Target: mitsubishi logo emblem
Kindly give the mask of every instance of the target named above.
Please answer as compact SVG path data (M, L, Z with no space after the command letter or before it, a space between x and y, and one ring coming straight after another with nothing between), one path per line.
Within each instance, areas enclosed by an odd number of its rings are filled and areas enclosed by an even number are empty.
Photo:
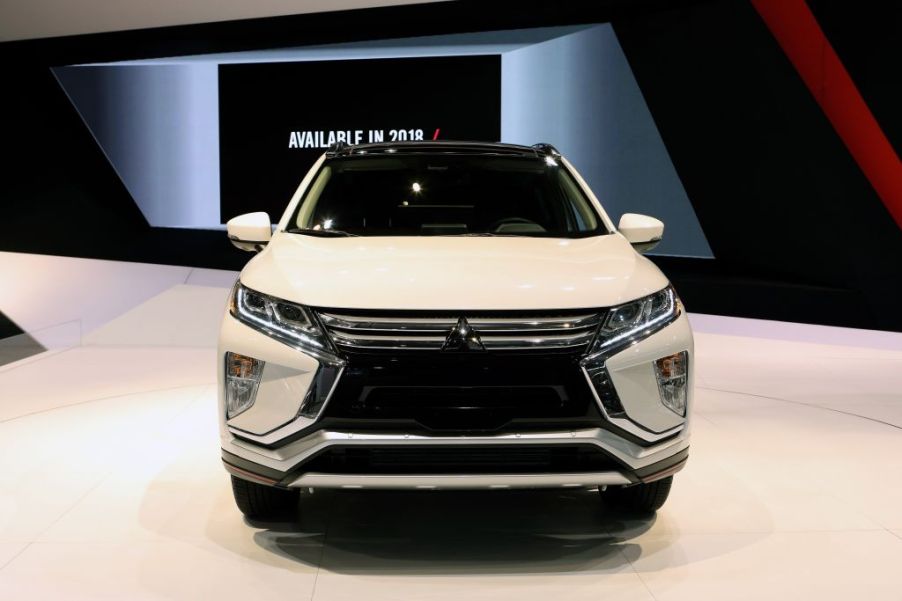
M457 323L447 337L442 347L443 351L447 350L452 351L484 351L485 347L482 343L477 331L472 328L465 317L460 317Z

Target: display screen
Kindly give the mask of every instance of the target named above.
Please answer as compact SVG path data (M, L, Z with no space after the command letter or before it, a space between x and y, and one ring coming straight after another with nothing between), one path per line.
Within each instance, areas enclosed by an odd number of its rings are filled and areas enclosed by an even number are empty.
M277 221L304 175L324 151L335 142L359 143L441 139L495 141L501 138L501 60L499 55L229 64L219 66L220 177L221 220L252 210L265 210Z

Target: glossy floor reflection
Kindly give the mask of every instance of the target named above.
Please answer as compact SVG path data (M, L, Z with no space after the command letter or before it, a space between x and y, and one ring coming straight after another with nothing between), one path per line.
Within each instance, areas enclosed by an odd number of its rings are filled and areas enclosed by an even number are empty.
M695 316L698 372L693 444L688 467L677 476L669 503L652 520L608 513L594 491L400 492L318 492L303 497L296 520L277 524L247 523L235 509L227 477L219 462L214 383L215 331L233 274L176 272L139 265L136 272L153 274L153 284L140 296L122 264L112 264L117 276L103 280L104 262L89 262L104 297L119 299L107 310L84 298L93 322L82 321L72 340L37 335L50 350L0 368L0 599L207 599L211 598L396 599L835 599L902 599L902 335ZM21 324L54 329L52 315L0 305ZM59 323L71 323L81 301L74 295ZM118 286L128 286L132 308L123 306ZM66 258L66 271L80 268Z

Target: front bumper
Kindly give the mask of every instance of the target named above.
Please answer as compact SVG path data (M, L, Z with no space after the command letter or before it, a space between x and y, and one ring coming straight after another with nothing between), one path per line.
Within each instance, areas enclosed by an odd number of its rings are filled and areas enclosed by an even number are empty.
M653 481L681 470L688 456L688 433L650 448L638 448L605 430L591 429L571 432L552 432L481 437L446 437L319 431L282 449L264 452L245 441L235 439L227 449L223 447L223 461L227 470L237 476L266 484L287 487L372 488L515 488L582 487L630 484ZM367 448L408 446L413 447L512 447L534 446L546 448L552 446L592 445L611 458L615 468L595 472L456 474L392 474L326 473L306 471L305 465L318 455L331 448L363 447Z
M620 486L657 479L678 471L685 463L689 445L689 419L673 419L659 409L656 385L650 376L651 360L684 349L692 353L692 336L684 313L671 324L607 359L607 366L629 418L608 419L600 405L595 409L598 423L590 427L578 420L571 429L562 423L544 428L511 426L497 432L453 433L430 432L411 428L381 430L377 427L355 428L352 422L296 417L298 406L318 367L317 361L242 324L226 314L221 331L219 357L228 351L251 355L268 362L255 410L227 423L222 395L224 376L220 373L220 419L223 459L226 469L238 477L281 487L467 489ZM532 471L496 469L489 473L479 470L454 472L401 470L397 473L353 469L353 465L340 471L318 470L325 455L370 449L499 449L545 450L577 446L594 451L605 460L591 464L592 469L536 470ZM694 368L690 370L688 406L691 410Z

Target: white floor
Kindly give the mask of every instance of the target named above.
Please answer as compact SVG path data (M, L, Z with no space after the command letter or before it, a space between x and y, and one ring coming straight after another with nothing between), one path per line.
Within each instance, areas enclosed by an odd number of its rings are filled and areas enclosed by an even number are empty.
M213 343L233 273L0 253L0 309L30 331L67 333L45 337L49 351L0 368L0 599L147 598L159 599L266 598L327 599L780 599L902 599L902 335L695 315L698 384L693 444L689 466L677 476L672 498L653 521L625 520L604 513L593 492L404 493L317 493L304 499L299 522L266 527L245 522L234 507L226 475L220 466L215 414ZM90 295L78 275L91 273ZM4 287L9 281L29 282L14 291Z

